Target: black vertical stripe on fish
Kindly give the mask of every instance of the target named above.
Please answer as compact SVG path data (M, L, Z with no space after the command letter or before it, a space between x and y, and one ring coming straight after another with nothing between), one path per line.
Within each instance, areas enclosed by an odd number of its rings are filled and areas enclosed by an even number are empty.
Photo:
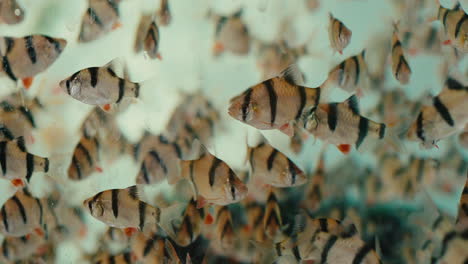
M196 184L194 180L194 162L192 161L187 161L190 162L189 165L189 172L190 180L194 188L195 194L193 195L197 196L198 194L198 189Z
M8 37L3 37L4 41L5 39L6 51L5 56L9 54L12 49L15 43L16 42L12 39L14 38Z
M118 216L119 210L119 203L118 198L119 190L117 189L112 189L111 191L111 195L112 211L115 218L119 217Z
M220 237L223 238L228 232L233 233L233 230L232 225L230 221L227 221L223 228L221 232Z
M89 7L87 10L87 13L91 20L94 21L95 24L102 28L104 25L103 23L93 8Z
M12 133L7 127L3 126L0 125L0 134L4 135L2 136L4 137L8 140L12 140L14 139L14 135Z
M397 67L395 71L395 76L399 81L399 75L401 68L403 64L404 62L405 64L405 60L403 56L404 55L400 55L400 58L399 56Z
M441 224L443 220L443 216L441 215L439 215L434 222L432 226L432 229L437 229L440 224L440 222Z
M2 171L2 172L4 176L7 172L7 164L6 160L7 156L6 149L7 151L7 141L1 141L0 144L0 164Z
M180 147L177 143L173 142L175 143L172 143L172 147L173 147L178 159L182 159L182 152Z
M184 129L188 132L193 139L199 139L199 137L197 133L191 125L187 123L184 124Z
M132 263L131 258L131 253L129 252L125 252L123 255L125 262L125 263L129 264Z
M454 122L454 121L448 109L439 98L437 95L433 100L433 104L434 106L437 111L447 124L453 127L455 125Z
M146 239L146 243L144 247L143 253L143 257L146 257L150 252L154 245L154 244L158 238L156 236L155 234L155 236L147 240Z
M16 145L21 152L26 152L25 141L24 142L24 137L20 136L22 137L18 137L16 140Z
M138 83L134 83L135 87L135 98L138 98L139 97L140 89L140 84Z
M119 17L119 13L118 4L114 1L116 0L107 0L107 2L117 17L118 15Z
M158 163L163 171L164 174L167 174L168 172L168 170L164 160L160 157L159 153L154 150L153 150L149 152L149 156L150 154Z
M146 169L146 165L145 162L143 162L141 167L141 171L143 176L143 178L145 182L145 183L149 184L150 182L147 167Z
M17 81L17 78L13 72L10 66L10 64L7 56L3 56L2 61L2 63L3 69L10 79L14 81Z
M301 257L299 249L297 245L296 245L292 248L293 254L294 256L297 261L300 261L301 259Z
M423 113L422 110L418 116L416 124L416 133L418 138L421 139L422 142L425 142L424 130L423 125Z
M215 35L218 36L221 31L223 27L226 23L228 20L228 18L224 16L223 16L221 17L220 17L216 25Z
M463 16L458 22L457 22L455 30L455 38L457 38L461 30L463 23L468 20L468 16L465 12Z
M343 27L343 23L342 23L339 21L337 21L339 26L338 31L338 38L341 39L341 36Z
M456 238L457 234L456 231L451 231L447 233L446 233L442 241L442 244L440 252L440 257L443 257L447 251L448 245L452 240Z
M369 126L369 122L368 119L361 116L359 121L358 132L358 136L357 140L355 144L356 145L356 149L358 149L365 139L368 133Z
M381 122L379 129L379 139L383 139L385 135L385 133L386 125L382 123Z
M11 198L16 204L19 210L24 224L28 223L27 222L27 217L25 209L22 203L16 195Z
M254 152L256 148L252 148L248 147L247 154L248 156L249 154L249 163L253 174L255 172L254 153Z
M245 122L247 118L249 105L250 105L251 96L253 91L252 88L249 88L245 93L245 94L241 109L242 111L242 120Z
M77 146L77 149L80 149L83 154L84 154L89 165L90 166L92 167L94 162L93 161L93 160L90 153L86 147L80 142L79 142Z
M346 61L343 61L339 66L339 74L338 79L338 83L341 87L343 84L343 83L345 72Z
M269 172L273 167L275 158L277 156L278 152L279 151L274 148L273 149L269 156L267 160L267 168Z
M428 38L427 37L426 44L426 48L431 48L435 42L437 34L437 30L433 27L431 27Z
M98 80L98 72L99 68L95 67L90 67L92 68L88 68L88 71L90 75L90 83L93 88L95 88L97 84Z
M360 74L360 67L359 63L358 56L353 56L352 58L355 64L355 85L357 86L359 82Z
M34 171L34 156L32 154L28 153L26 155L26 173L25 177L27 181L28 182L29 182L32 175Z
M36 126L34 118L30 110L23 106L20 106L19 109L21 113L28 121L33 128L36 128Z
M73 157L72 158L72 163L75 168L77 173L78 179L82 179L82 175L81 166L77 158Z
M327 219L325 218L319 218L320 231L324 232L328 232L328 226Z
M337 103L331 103L327 105L329 106L327 119L329 128L332 132L335 131L337 125L338 119L338 108Z
M358 251L353 260L352 264L359 264L363 263L364 260L368 253L372 251L373 249L372 245L368 243L365 243Z
M146 203L142 201L139 201L138 207L139 217L139 225L140 231L144 231L143 230L145 224L146 210Z
M330 251L336 242L338 238L337 236L333 235L328 239L328 240L325 245L321 254L321 259L320 263L323 264L329 263L327 261L328 255Z
M287 157L288 166L288 170L291 176L291 186L295 184L297 177L297 171L298 171L295 164L288 158Z
M211 165L209 171L209 181L210 187L213 187L215 181L216 171L217 167L221 164L222 161L219 159L215 157L214 157L211 163Z
M277 256L282 256L282 252L281 243L276 243L275 246L275 248Z
M231 169L229 169L229 173L228 178L230 185L230 190L233 202L234 201L236 200L236 190L234 186L235 176L234 171Z
M276 119L277 105L277 95L274 89L272 80L268 80L264 82L265 87L267 91L269 99L270 113L271 120L270 121L271 126L273 126Z
M446 22L447 18L447 17L449 13L449 10L448 9L444 9L445 12L443 16L442 22L444 26L445 30L447 26Z
M6 208L4 204L1 209L1 213L4 227L5 227L6 232L10 232L9 231L8 216L6 212Z
M118 97L116 103L120 103L120 102L122 99L124 95L125 87L125 80L121 78L119 78L119 82L118 84L119 90Z
M466 216L468 216L468 204L464 203L466 204L462 204L461 208Z
M423 159L420 159L418 163L417 171L417 175L416 178L417 182L420 182L423 176L425 161L427 160Z
M300 103L295 119L299 119L302 115L303 110L306 104L306 93L305 89L307 89L303 86L299 85L297 86L299 95Z
M56 40L53 38L47 36L43 36L48 42L54 45L55 50L59 55L62 51L62 48L60 42Z
M402 48L401 47L401 42L397 40L397 42L396 40L392 47L392 51L396 51L394 50L398 47Z
M108 258L109 264L115 264L116 263L115 258L115 256L114 255L110 255Z
M448 89L453 90L466 90L466 87L465 87L458 81L450 77L446 80L446 85Z
M3 256L7 259L9 259L9 253L8 244L6 239L4 239L2 243L2 252Z
M25 37L25 47L27 51L28 56L33 65L34 64L37 62L37 56L36 51L34 46L33 37L32 35Z
M43 224L43 207L41 201L37 198L35 198L35 200L39 208L39 223L41 227Z

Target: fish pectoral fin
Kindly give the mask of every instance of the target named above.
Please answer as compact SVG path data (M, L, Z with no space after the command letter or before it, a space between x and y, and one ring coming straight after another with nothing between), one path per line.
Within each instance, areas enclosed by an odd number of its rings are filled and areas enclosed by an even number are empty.
M138 229L133 227L127 227L129 228L124 228L124 232L127 237L131 237L136 233L138 232Z
M283 78L288 82L295 85L302 85L304 84L304 80L303 75L298 66L296 65L298 64L291 64L280 73L279 77Z
M278 129L286 135L291 138L294 136L294 126L289 123L283 125Z
M351 145L349 144L339 144L341 145L337 145L338 150L344 154L346 155L350 153L351 151Z
M29 77L22 79L22 82L26 90L28 90L32 85L34 78L32 77Z

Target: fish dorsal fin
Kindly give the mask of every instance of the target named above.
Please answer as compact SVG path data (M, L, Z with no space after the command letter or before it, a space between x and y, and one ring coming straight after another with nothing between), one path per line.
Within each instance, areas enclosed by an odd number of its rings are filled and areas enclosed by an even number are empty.
M124 190L128 191L129 196L135 200L139 200L140 198L140 192L137 186L135 185L133 185L128 187Z
M19 149L23 152L27 152L25 144L25 141L23 136L21 136L17 138L13 141L16 141L16 143Z
M365 58L366 53L366 49L363 49L361 53L359 54L363 57L361 58Z
M356 95L353 95L344 101L352 112L357 115L361 114L360 113L358 100Z
M304 79L302 74L297 64L291 64L280 73L279 77L283 78L284 79L288 82L295 85L303 85L304 83Z
M231 16L234 18L240 18L241 17L243 13L243 9L242 8L236 12Z
M127 77L123 75L128 75L128 72L125 66L126 65L125 60L123 57L117 57L115 58L103 66L103 68L105 68L109 69L117 75L115 76L122 77Z
M466 86L465 86L457 80L452 77L448 77L445 83L445 86L450 90L468 90L468 87Z

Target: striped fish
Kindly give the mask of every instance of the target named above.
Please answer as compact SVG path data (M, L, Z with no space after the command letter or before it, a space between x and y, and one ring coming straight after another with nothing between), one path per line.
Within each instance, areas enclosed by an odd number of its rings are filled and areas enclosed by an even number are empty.
M292 161L284 154L272 146L264 139L263 139L260 144L254 147L248 147L246 160L248 160L251 170L251 176L256 180L279 188L286 187L292 187L299 186L307 182L307 178L304 172Z
M143 15L140 20L140 22L137 30L134 48L136 53L143 51L152 59L157 58L161 60L162 58L159 52L158 53L160 35L159 34L159 28L154 20L153 16L147 15Z
M179 246L184 247L188 246L196 240L200 234L202 229L202 221L204 217L204 213L203 209L197 209L196 205L197 205L196 201L192 198L187 205L181 222L178 224L175 223L180 219L175 219L171 222L175 235L173 239Z
M326 89L331 89L332 86L337 86L345 91L352 93L355 92L361 94L363 90L367 89L367 83L368 79L367 72L367 65L364 58L365 56L365 50L359 54L348 58L336 66L330 71L327 79L322 86Z
M404 54L402 45L398 36L398 32L395 25L395 29L392 38L392 47L391 51L392 65L392 72L396 80L397 80L402 84L408 84L411 76L411 70L409 65Z
M83 103L102 107L106 111L110 110L110 104L118 104L125 98L139 98L140 84L118 77L109 65L101 67L92 67L81 70L60 82L60 87L69 95L73 98Z
M45 244L46 242L43 236L38 235L33 233L27 235L19 237L5 237L0 247L2 253L2 257L7 261L11 261L12 262L27 259L33 255L39 247Z
M215 219L214 237L213 239L219 243L217 246L225 250L229 250L234 248L237 237L237 235L234 229L231 213L227 206L217 206L215 209Z
M0 3L0 24L4 23L9 25L21 23L24 19L25 12L17 2L17 0L2 0Z
M262 79L268 79L276 76L277 74L290 65L296 63L299 58L307 53L306 46L304 45L292 48L287 45L285 41L281 41L277 43L261 43L258 51L257 60L257 67L262 73Z
M131 252L126 252L116 255L112 255L108 253L105 253L98 257L96 261L92 263L99 264L136 264L136 256Z
M27 140L27 143L34 143L34 139L32 135L32 130L37 128L35 116L39 109L39 107L35 105L31 105L31 107L27 107L22 105L18 106L11 105L5 101L0 104L0 140L13 140L14 138L23 137Z
M244 199L247 194L248 190L247 186L238 178L234 172L225 162L211 154L206 150L197 160L185 160L181 161L182 171L182 177L190 181L194 190L194 194L197 198L197 207L199 208L204 207L207 203L221 205L225 205L238 202L243 199Z
M93 41L98 39L102 37L114 29L121 27L119 20L120 16L119 11L119 5L121 2L121 0L88 0L88 6L83 16L82 22L78 39L79 42L84 43Z
M215 42L213 46L213 53L216 57L226 51L230 52L237 55L245 55L249 53L251 41L247 25L241 20L242 10L241 10L228 17L222 16L217 18L215 33Z
M104 234L103 240L108 243L116 243L126 245L130 245L130 241L132 237L127 236L123 230L118 228L112 227L108 227L107 231Z
M283 237L282 229L284 228L281 213L281 209L279 205L278 201L274 192L270 190L264 210L263 219L263 228L265 233L268 238L274 241Z
M439 4L438 14L437 19L442 23L445 30L445 34L447 39L443 44L450 44L458 50L463 53L468 53L468 17L467 13L463 10L459 3L452 9L445 8Z
M151 232L156 232L158 229L158 224L162 224L166 216L165 217L166 210L158 208L140 200L138 196L137 186L131 186L125 189L113 189L102 191L84 201L83 204L89 214L98 220L110 226L124 229L126 234L130 235L137 231L146 233ZM167 231L169 229L162 227Z
M249 238L255 241L265 241L267 238L264 231L263 226L264 207L260 204L254 201L250 201L245 204L245 214L247 221L246 226L244 227L249 234Z
M235 119L261 130L265 130L278 129L290 137L293 137L294 129L290 123L300 119L307 112L318 105L320 98L320 88L310 88L300 85L302 78L301 74L295 66L290 66L278 76L262 82L249 88L241 94L232 98L230 104L228 111L229 115Z
M97 171L102 172L99 164L100 160L100 145L97 138L90 138L82 137L76 146L73 153L72 159L67 171L68 178L72 180L82 180L87 178L93 173Z
M161 0L160 3L160 7L158 11L157 10L157 15L156 17L159 25L163 26L167 26L171 23L172 17L169 5L169 0Z
M48 172L49 168L49 162L48 158L40 157L27 152L23 138L20 137L13 140L7 141L0 141L0 166L3 177L12 180L12 184L15 186L24 186L23 178L24 179L29 182L34 172Z
M341 21L337 19L330 13L329 14L329 26L328 31L330 44L333 50L337 51L341 54L343 54L343 50L349 45L352 35L352 31L345 26Z
M459 204L457 220L457 225L459 228L463 228L468 229L468 173L467 175L467 179L464 187L462 191L462 193Z
M468 86L465 86L458 81L450 77L447 80L443 89L432 101L432 105L427 105L423 106L418 115L416 120L412 124L408 130L407 135L408 140L420 142L422 147L427 148L437 147L437 142L453 134L463 130L468 123L468 104L466 104L468 97Z
M181 167L180 162L185 155L184 147L179 145L177 141L171 141L162 134L157 136L146 133L143 137L134 147L134 158L137 162L141 162L140 170L136 177L136 184L151 184L159 182L167 178L169 184L174 184L180 180Z
M5 75L13 81L22 80L25 87L27 89L32 85L33 79L36 75L48 69L58 58L67 45L67 41L64 39L51 37L44 35L29 35L22 37L8 37L6 36L0 37L0 53L2 61L0 65L0 74Z
M385 136L385 124L381 123L377 123L360 115L357 98L354 94L342 103L336 103L320 104L315 111L305 118L304 123L304 128L315 137L331 144L336 145L341 152L345 154L349 153L353 144L359 150L362 144L371 139L375 139L382 140Z
M46 215L47 211L43 200L33 197L28 190L25 188L16 192L14 196L10 198L5 202L0 210L0 232L6 236L19 237L25 236L34 232L39 235L44 236L43 227L47 220Z
M178 256L176 251L169 239L158 235L153 235L149 237L146 236L141 233L138 233L132 245L132 252L134 252L137 257L137 259L143 263L166 264L178 264L182 263Z

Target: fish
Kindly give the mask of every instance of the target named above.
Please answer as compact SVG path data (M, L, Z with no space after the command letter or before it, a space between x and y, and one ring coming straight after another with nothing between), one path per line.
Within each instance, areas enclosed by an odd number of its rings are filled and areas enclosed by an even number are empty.
M446 8L439 4L437 18L442 24L444 28L445 34L447 39L443 44L450 44L454 47L459 51L463 53L468 53L468 16L462 8L459 3L452 9Z
M142 232L146 234L158 231L160 227L167 232L170 232L168 225L163 225L170 213L168 208L161 209L144 202L139 199L138 190L136 186L131 186L124 189L111 189L102 191L91 197L83 201L83 206L88 213L96 219L112 227L124 229L125 233L130 236L138 231Z
M282 232L284 228L283 221L281 214L281 209L279 205L278 201L274 192L270 191L266 202L265 209L263 216L263 228L266 235L269 239L276 240L284 235Z
M144 263L152 263L156 264L171 263L182 263L178 256L176 251L169 239L156 234L154 234L149 237L146 236L141 233L138 233L135 240L132 244L132 250L135 254L138 260Z
M313 212L319 209L321 203L325 198L326 194L324 189L325 185L325 165L324 154L322 151L319 161L318 165L309 182L305 190L305 199L303 203L304 207Z
M162 57L158 51L159 47L160 35L158 26L154 20L153 16L147 15L143 15L140 20L140 22L137 31L134 48L136 53L143 51L152 59L159 58L161 61Z
M204 117L203 115L197 116L192 119L190 123L186 123L178 132L177 136L177 140L181 145L185 144L185 151L182 151L187 155L198 149L192 147L192 145L194 140L197 140L204 144L208 144L215 134L216 124L220 119L219 113L214 111L208 113Z
M257 67L262 73L262 79L268 79L274 77L284 69L288 67L289 65L297 63L298 59L302 56L307 55L307 50L305 45L294 47L289 47L284 40L279 42L269 43L261 43L258 50L257 61Z
M245 55L249 53L250 49L251 41L248 28L246 24L241 20L242 13L242 9L230 16L222 16L218 17L216 22L215 37L215 41L213 47L213 55L218 56L224 52L228 51L236 55Z
M464 186L459 203L457 219L457 226L460 228L468 228L468 178L467 179ZM468 173L467 176L468 177Z
M344 154L350 153L353 144L358 151L361 146L371 139L374 140L382 140L386 135L386 125L382 123L378 123L360 115L357 97L354 95L340 103L336 103L320 104L315 111L311 112L309 116L304 118L304 128L315 137L324 141L330 144L336 145L339 150Z
M32 154L27 151L23 137L20 137L13 140L7 141L0 141L0 165L3 177L10 180L14 187L26 186L24 180L29 182L34 172L43 172L47 173L49 170L49 159Z
M329 71L328 77L322 85L323 89L331 89L332 86L337 86L343 90L352 93L356 92L358 96L362 96L363 92L367 89L368 81L367 70L367 65L365 61L365 56L366 50L363 50L360 54L350 57L346 59L336 66Z
M404 53L402 45L399 38L397 29L395 24L395 29L392 38L392 47L391 51L392 65L392 72L396 80L397 80L402 84L408 84L410 80L411 74L411 69L407 60Z
M169 0L161 0L160 3L160 7L158 11L157 10L157 15L156 17L159 25L163 26L167 26L171 23L172 19L172 17L169 5Z
M259 241L264 242L267 238L263 227L264 211L264 207L256 201L251 201L246 203L244 209L246 217L247 222L246 223L245 229L248 233L250 238L255 241Z
M0 24L4 23L10 25L12 25L20 23L24 20L25 14L25 12L23 8L18 4L17 0L2 0L2 2L0 2Z
M269 185L280 188L289 187L294 187L302 185L307 182L307 178L304 172L292 161L283 153L272 146L263 138L259 145L252 147L247 146L247 152L246 161L248 161L251 171L252 178Z
M204 214L203 209L197 209L197 202L193 199L191 199L188 204L183 215L182 220L179 224L175 224L175 219L171 221L172 228L175 234L174 241L178 245L183 247L187 247L196 240L201 233Z
M468 128L465 128L465 131L459 134L458 138L458 142L459 142L461 147L465 149L468 149Z
M76 146L74 150L71 162L67 170L68 178L72 180L82 180L87 178L94 172L102 172L102 169L99 164L100 160L100 145L97 138L90 138L82 137Z
M26 259L32 256L37 251L39 247L46 243L46 242L43 236L40 236L34 233L19 237L5 237L0 247L2 253L2 257L7 261L11 261L12 262Z
M220 247L225 250L233 249L235 245L236 239L236 235L233 224L231 212L227 206L217 206L215 210L216 211L215 215L215 228L214 233L215 235L214 240L218 242Z
M27 188L18 191L1 206L0 213L0 233L6 236L19 237L25 236L34 232L40 236L44 236L44 224L46 224L47 216L47 211L43 200L33 197Z
M329 29L328 27L329 38L330 44L333 50L337 51L338 53L343 54L343 50L348 46L351 40L352 35L352 31L347 27L341 21L336 18L330 13L329 14Z
M56 38L45 35L35 34L37 35L29 35L22 37L14 37L4 36L0 37L0 53L2 60L0 67L0 74L5 75L13 81L22 80L23 85L27 90L31 87L34 77L39 74L47 70L61 55L67 45L67 41L62 38Z
M11 105L7 101L3 101L0 105L0 136L1 134L0 140L12 140L16 138L23 137L27 143L35 143L34 138L32 134L32 130L38 128L35 116L39 110L37 105L31 105L31 107L27 107L22 105L18 106Z
M113 255L106 253L105 253L98 257L94 263L97 264L129 264L136 263L136 256L131 252L124 252L124 253Z
M440 93L432 99L432 104L423 106L419 112L416 119L411 125L407 131L406 135L408 140L419 142L421 147L428 149L429 148L437 147L437 143L441 140L453 134L463 130L468 122L468 105L465 103L468 99L468 86L465 86L456 79L449 77L446 81L444 87Z
M234 172L225 162L211 154L206 149L198 159L192 160L185 160L181 161L182 173L181 171L182 178L186 179L191 183L194 194L197 200L197 208L203 207L207 204L225 205L238 202L243 199L244 199L247 194L248 190L247 186L238 178Z
M117 228L113 227L109 227L105 233L104 235L104 239L105 241L114 242L120 243L125 245L129 245L132 237L127 236L124 231L124 230Z
M138 98L140 91L140 84L118 77L108 64L102 67L94 67L86 68L76 72L69 77L59 82L59 84L63 91L64 91L74 99L86 104L103 107L101 108L106 111L110 110L111 104L119 104L123 99L130 98Z
M303 147L306 142L308 138L308 134L306 133L296 124L294 127L294 134L292 138L290 138L290 143L289 145L291 150L296 154L300 154L303 149Z
M83 16L81 24L78 38L78 42L82 43L86 43L94 41L104 36L113 30L121 27L120 20L120 15L119 6L122 0L88 0L88 6Z
M230 104L228 110L228 114L233 118L247 124L260 130L268 130L277 129L292 138L294 131L292 123L300 119L306 113L317 106L320 100L321 88L310 88L300 85L302 81L302 76L296 66L290 66L279 75L273 78L266 80L247 89L241 94L230 99Z
M148 133L144 135L142 139L134 146L134 159L141 164L140 170L137 175L136 180L136 184L151 184L159 182L167 178L169 184L176 184L181 178L181 161L186 155L187 151L185 151L184 147L179 145L178 141L172 141L162 134L156 136Z

